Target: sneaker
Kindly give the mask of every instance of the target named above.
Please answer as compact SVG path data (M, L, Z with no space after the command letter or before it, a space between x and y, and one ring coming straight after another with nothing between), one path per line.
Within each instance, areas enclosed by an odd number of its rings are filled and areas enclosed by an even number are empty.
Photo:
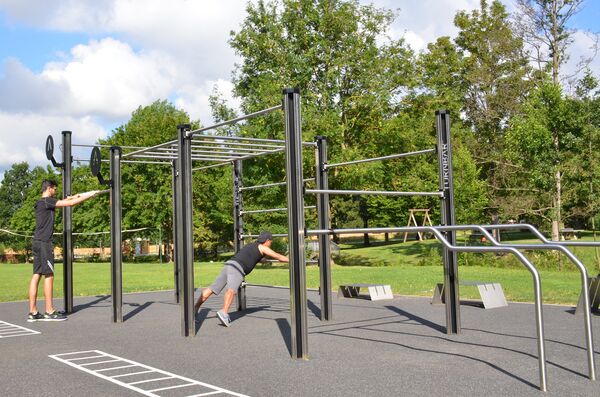
M40 321L63 321L67 320L67 317L63 314L61 314L56 311L55 311L51 313L47 313L47 312L43 315L43 319Z
M37 312L35 314L30 312L28 315L28 317L27 321L30 322L34 322L42 320L44 317L41 313Z
M230 325L230 316L221 310L217 312L217 315L219 319L224 326L229 327Z

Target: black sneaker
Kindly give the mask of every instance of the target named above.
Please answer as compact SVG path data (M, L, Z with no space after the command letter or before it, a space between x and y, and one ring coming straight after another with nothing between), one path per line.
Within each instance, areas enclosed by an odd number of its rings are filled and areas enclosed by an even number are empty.
M34 322L42 320L44 317L45 316L38 312L34 313L36 314L30 312L28 315L28 317L27 321L30 322Z
M58 313L60 312L55 311L52 313L47 313L47 312L43 315L43 319L40 321L63 321L67 320L67 317L63 314Z

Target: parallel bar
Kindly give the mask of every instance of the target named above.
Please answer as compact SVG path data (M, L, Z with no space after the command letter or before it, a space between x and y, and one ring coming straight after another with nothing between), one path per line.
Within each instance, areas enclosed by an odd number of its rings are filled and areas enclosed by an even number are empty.
M306 189L304 193L311 194L329 194L336 195L334 194L347 195L371 195L394 196L427 196L442 197L444 193L440 192L406 192L384 191L376 191L354 190L340 190L318 189Z
M319 255L320 287L321 309L321 320L327 321L332 320L332 308L331 293L332 289L331 272L331 266L330 237L327 235L319 235ZM328 174L327 163L328 159L327 150L328 147L326 138L322 136L316 136L317 150L315 153L316 159L316 185L319 190L328 190ZM318 224L321 229L330 229L330 213L329 198L328 194L320 194L317 198L317 208Z
M252 113L236 118L225 121L215 124L211 126L205 127L195 130L189 132L190 135L196 134L213 129L223 126L232 124L261 115L277 110L282 108L281 104L270 108L269 108Z
M150 161L134 160L136 161L128 160L122 160L121 163L140 164L145 164L166 165L170 165L170 161ZM91 160L87 159L74 159L75 162L88 162ZM100 160L103 162L110 162L110 160Z
M588 376L590 380L596 380L592 328L590 311L589 278L587 270L583 263L570 251L561 244L547 239L540 231L531 225L527 224L511 224L509 225L482 225L482 228L487 229L506 230L515 229L519 230L526 229L533 233L535 236L541 240L543 244L514 244L496 243L494 239L489 240L496 245L507 246L519 249L528 250L534 250L545 249L558 250L564 253L579 270L581 277L581 295L583 299L584 323L585 336L587 349L588 371ZM600 243L591 243L599 247Z
M293 358L302 359L308 359L307 303L306 292L306 270L304 246L305 242L305 232L303 186L302 138L299 89L284 89L283 98L285 118L286 148L287 194L289 250L291 332L291 349Z
M412 156L431 153L435 153L436 149L426 149L423 150L412 152L391 155L373 158L357 160L353 161L325 165L325 169L335 168L336 167L355 164L385 160L393 159Z
M73 313L73 256L72 219L72 207L68 206L62 208L63 222L63 276L64 298L64 311L67 313ZM63 145L63 159L62 163L63 171L62 175L63 179L63 199L72 195L72 158L71 151L72 147L71 140L71 131L62 131Z
M546 372L545 343L543 325L541 282L539 273L527 258L515 248L496 246L455 246L448 241L441 230L448 231L463 230L469 227L479 227L477 226L460 226L445 226L439 227L425 226L403 227L375 228L354 228L346 229L306 230L307 235L335 234L372 233L410 232L430 232L448 249L453 252L476 252L480 253L493 252L501 252L512 253L519 259L532 275L534 290L536 321L536 327L538 351L538 357L540 384L540 390L547 391Z
M112 321L116 323L123 323L122 302L122 213L121 190L121 170L120 161L122 152L120 147L111 147L110 151L111 153L110 179L111 187L110 199L111 205L111 284L112 306Z

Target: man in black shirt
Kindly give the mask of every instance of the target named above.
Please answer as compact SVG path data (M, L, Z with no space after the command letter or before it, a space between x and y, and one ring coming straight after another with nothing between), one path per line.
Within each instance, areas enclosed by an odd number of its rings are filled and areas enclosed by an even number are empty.
M42 196L35 204L36 227L33 238L32 249L34 259L33 268L33 275L29 287L29 308L28 321L66 321L66 315L54 309L53 302L54 260L54 250L52 244L52 238L54 230L54 217L56 208L72 206L84 201L96 195L98 191L93 191L75 195L59 200L55 198L57 183L51 180L43 180L42 185ZM44 278L45 314L38 313L36 304L39 282L43 274Z
M196 313L202 304L213 294L217 295L227 286L224 298L223 309L218 311L217 315L222 324L229 327L230 323L230 319L228 312L236 293L244 279L254 268L258 262L263 260L266 255L282 262L289 262L288 257L279 254L270 248L272 244L272 234L269 232L261 232L256 242L250 244L245 246L230 259L225 264L222 271L211 286L203 290L195 305Z

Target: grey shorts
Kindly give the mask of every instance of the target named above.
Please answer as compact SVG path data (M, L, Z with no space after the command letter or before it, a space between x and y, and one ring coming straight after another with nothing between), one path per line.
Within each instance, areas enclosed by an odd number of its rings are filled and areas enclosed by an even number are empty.
M32 246L33 262L33 274L49 275L54 273L54 253L53 246L51 242L46 242L37 240L33 240Z
M228 289L238 290L240 286L244 279L244 272L240 264L234 261L229 261L225 263L225 264L221 272L217 277L213 283L209 288L215 295L219 295L223 289L224 289L226 285Z

